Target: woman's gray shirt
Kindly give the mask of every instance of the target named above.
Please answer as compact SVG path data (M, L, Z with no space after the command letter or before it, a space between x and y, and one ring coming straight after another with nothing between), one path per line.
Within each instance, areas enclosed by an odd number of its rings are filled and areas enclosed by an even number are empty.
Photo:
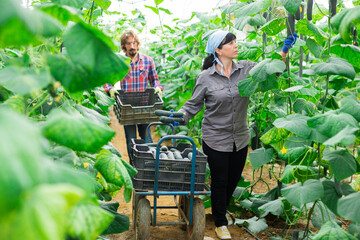
M245 61L240 61L236 63L233 62L233 68L229 78L221 74L218 70L215 65L201 72L198 78L190 100L189 100L181 107L180 112L186 113L184 119L186 123L201 110L205 103L205 109L202 124L202 137L208 146L215 150L223 152L232 152L235 141L237 151L248 145L250 138L250 134L247 122L247 109L249 101L249 97L240 97L238 89L238 83L246 78L249 74L249 72L256 64L255 62Z

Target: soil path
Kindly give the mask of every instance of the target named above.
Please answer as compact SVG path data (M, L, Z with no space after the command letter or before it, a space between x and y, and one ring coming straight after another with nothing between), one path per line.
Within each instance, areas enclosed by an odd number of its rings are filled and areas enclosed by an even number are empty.
M177 240L186 238L186 231L181 230L180 226L159 226L153 227L152 225L150 232L150 240ZM132 202L126 203L121 192L116 196L115 200L119 202L120 206L118 212L129 216L130 220L130 226L129 231L119 234L114 234L110 236L110 240L130 240L134 239L134 232L132 226ZM110 127L117 132L112 141L114 145L120 152L124 160L128 161L129 159L127 154L125 136L123 127L118 122L112 110L110 113L111 120ZM234 240L268 239L268 237L260 236L254 237L243 228L237 226L237 225L229 226L229 230ZM177 210L162 209L157 213L158 222L173 222L178 221L178 217ZM211 214L211 210L209 207L206 211L206 225L205 240L217 239L214 231L215 227ZM174 196L160 196L158 200L158 206L174 206ZM251 180L252 178L252 166L246 165L243 175L246 179ZM254 189L254 192L267 192L267 186L264 184L258 183ZM155 142L160 138L156 136L152 136ZM148 197L151 203L153 202L152 197ZM266 179L268 183L270 179ZM273 183L274 186L277 183Z

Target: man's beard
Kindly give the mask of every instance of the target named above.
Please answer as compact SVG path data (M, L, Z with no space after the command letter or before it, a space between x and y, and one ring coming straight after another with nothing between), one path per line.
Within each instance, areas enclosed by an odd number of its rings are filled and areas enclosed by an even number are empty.
M135 57L137 53L138 52L134 49L130 49L128 52L128 55L131 57Z

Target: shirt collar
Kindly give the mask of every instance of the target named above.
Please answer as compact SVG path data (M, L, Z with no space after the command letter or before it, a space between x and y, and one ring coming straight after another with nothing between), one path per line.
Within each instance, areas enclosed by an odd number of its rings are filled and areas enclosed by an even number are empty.
M233 63L232 70L230 75L232 75L236 70L244 68L244 64L240 62L235 63L234 61ZM215 73L215 72L219 74L220 75L222 75L218 69L216 67L216 63L214 63L209 69L210 76L211 75Z

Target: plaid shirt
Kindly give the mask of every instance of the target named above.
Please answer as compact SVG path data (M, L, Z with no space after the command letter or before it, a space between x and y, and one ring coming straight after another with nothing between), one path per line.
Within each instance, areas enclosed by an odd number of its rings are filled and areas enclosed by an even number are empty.
M151 57L143 55L139 53L138 55L139 57L136 63L131 62L130 66L130 70L128 74L124 78L121 82L121 88L126 92L145 91L146 88L148 88L148 82L152 88L159 87L162 89L159 82L155 67L155 63Z

